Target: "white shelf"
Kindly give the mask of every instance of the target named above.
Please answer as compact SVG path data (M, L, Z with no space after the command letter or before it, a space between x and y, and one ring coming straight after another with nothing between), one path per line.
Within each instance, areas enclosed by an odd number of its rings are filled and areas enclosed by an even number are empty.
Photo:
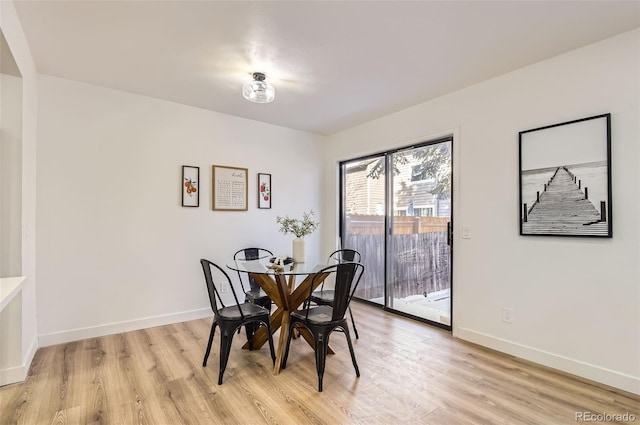
M21 291L25 277L12 277L8 278L0 278L0 311L2 311L13 299L17 294Z

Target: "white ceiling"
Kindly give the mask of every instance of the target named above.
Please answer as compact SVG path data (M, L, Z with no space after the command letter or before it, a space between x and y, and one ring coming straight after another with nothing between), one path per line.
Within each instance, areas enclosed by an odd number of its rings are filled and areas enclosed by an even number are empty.
M475 1L387 1L255 2L233 1L49 1L17 0L15 5L39 72L320 134L333 133L640 26L640 1L501 1L497 2ZM276 89L276 100L270 104L252 104L242 98L241 87L254 71L264 72Z

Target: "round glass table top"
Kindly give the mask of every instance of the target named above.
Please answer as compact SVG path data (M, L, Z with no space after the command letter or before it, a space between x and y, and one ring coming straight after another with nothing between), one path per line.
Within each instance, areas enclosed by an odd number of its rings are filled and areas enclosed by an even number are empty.
M290 275L306 275L317 272L323 268L328 266L328 264L318 264L314 262L304 262L304 263L289 261L284 262L288 264L284 265L282 270L273 269L273 263L274 257L264 257L254 260L237 260L227 263L228 268L235 271L248 273L273 275L277 274Z

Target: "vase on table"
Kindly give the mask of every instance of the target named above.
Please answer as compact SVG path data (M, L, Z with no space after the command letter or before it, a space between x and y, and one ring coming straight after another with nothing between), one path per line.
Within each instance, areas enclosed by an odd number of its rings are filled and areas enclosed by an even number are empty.
M302 263L305 262L305 242L303 238L295 238L292 242L292 256L294 261Z

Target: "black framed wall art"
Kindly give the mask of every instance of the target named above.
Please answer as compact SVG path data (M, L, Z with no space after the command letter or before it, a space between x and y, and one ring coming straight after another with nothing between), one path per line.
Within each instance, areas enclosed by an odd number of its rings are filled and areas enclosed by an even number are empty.
M182 166L182 206L187 207L199 207L199 167L191 166Z
M520 235L603 237L612 237L611 150L611 114L603 114L519 132L519 195Z
M272 196L271 174L262 173L258 173L258 209L270 209Z

